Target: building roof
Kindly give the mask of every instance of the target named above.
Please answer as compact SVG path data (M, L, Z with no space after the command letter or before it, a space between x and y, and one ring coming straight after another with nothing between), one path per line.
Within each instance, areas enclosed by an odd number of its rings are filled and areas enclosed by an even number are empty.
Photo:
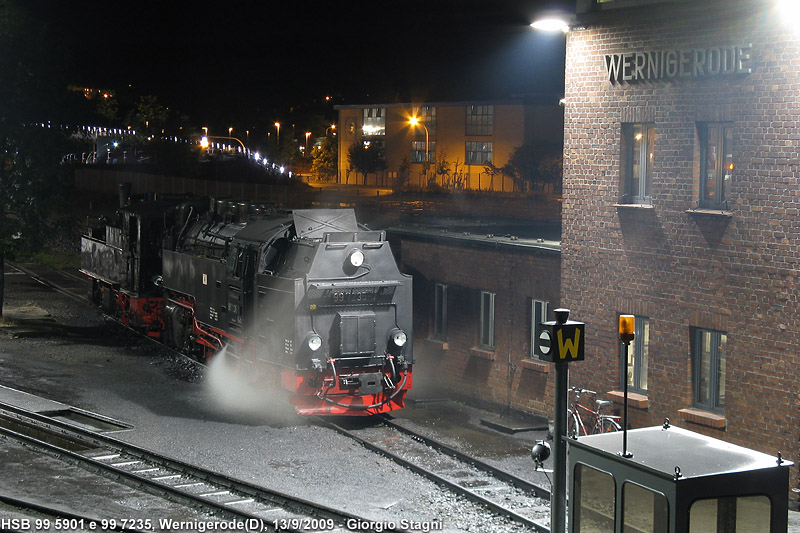
M560 236L560 224L536 221L523 221L507 219L476 219L432 217L424 217L412 222L407 222L388 229L391 234L404 238L462 246L509 250L528 251L537 250L560 253L561 249Z

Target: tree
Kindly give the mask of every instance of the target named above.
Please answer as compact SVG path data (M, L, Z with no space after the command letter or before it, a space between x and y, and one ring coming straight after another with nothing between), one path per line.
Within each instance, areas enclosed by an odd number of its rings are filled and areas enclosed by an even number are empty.
M140 97L137 102L135 107L131 112L127 121L137 133L144 134L143 138L149 133L160 135L161 131L167 127L169 116L169 109L158 103L156 96L149 95Z
M519 191L526 192L534 189L543 190L549 184L555 191L559 186L561 175L561 154L556 152L550 147L540 147L529 142L513 149L507 164L502 167L487 166L487 172L494 173L501 173L511 178Z
M65 170L59 163L65 139L58 130L40 126L49 119L56 120L66 93L66 84L57 69L63 63L53 57L60 49L49 41L48 28L34 17L35 12L28 3L20 0L0 0L0 72L4 72L0 80L0 316L2 316L4 293L4 259L13 257L22 248L36 249L44 238L51 207L62 184Z
M411 173L411 164L410 160L408 156L404 156L398 168L396 183L396 187L401 189L408 186Z
M365 183L368 174L386 169L386 162L382 143L377 142L370 145L365 145L362 143L357 142L352 144L348 150L348 162L351 168L362 174Z
M319 149L315 150L314 149L311 170L329 179L337 174L338 170L338 143L335 138L326 136L321 144Z

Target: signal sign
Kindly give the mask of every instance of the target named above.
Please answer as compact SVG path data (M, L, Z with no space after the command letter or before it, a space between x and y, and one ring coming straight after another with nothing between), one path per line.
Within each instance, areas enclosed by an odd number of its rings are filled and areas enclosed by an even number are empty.
M585 323L567 320L563 323L552 321L540 324L541 332L539 336L540 360L551 362L568 362L584 360L584 331Z

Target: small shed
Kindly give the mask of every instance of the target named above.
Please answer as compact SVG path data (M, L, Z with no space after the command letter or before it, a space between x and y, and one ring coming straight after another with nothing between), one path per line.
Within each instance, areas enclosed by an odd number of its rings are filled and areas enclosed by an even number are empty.
M627 457L623 457L623 431L568 439L570 487L569 533L603 532L628 533L786 533L788 517L789 462L781 460L780 454L772 456L666 424L662 427L651 427L627 431Z

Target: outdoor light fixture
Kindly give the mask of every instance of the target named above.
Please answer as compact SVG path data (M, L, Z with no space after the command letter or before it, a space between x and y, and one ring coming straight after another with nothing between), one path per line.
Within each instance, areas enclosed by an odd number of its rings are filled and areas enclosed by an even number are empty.
M778 10L784 19L786 19L790 22L797 22L798 17L800 17L800 4L795 0L776 0L776 5Z
M564 19L557 17L548 17L539 19L530 24L531 27L540 31L555 32L560 31L567 34L570 28L568 22Z
M307 337L307 345L309 349L313 352L315 352L321 348L322 344L322 339L317 333L313 333Z
M348 261L352 267L357 268L361 266L365 262L365 257L362 251L357 249L353 249L348 256Z
M200 141L200 145L203 149L207 149L209 146L209 142L208 137L204 136L203 136Z
M407 334L402 330L397 328L390 331L390 340L396 347L401 348L406 344L407 340Z

